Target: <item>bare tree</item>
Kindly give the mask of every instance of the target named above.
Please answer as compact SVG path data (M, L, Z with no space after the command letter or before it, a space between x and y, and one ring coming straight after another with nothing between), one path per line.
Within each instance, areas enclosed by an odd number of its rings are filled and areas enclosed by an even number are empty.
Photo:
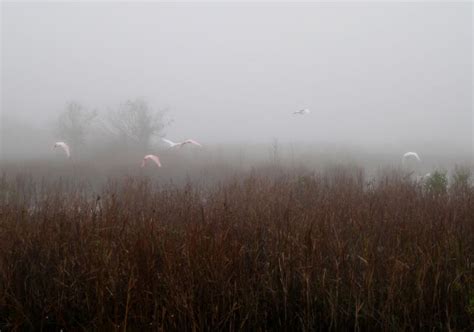
M146 152L150 146L152 139L156 137L161 137L163 129L169 124L164 119L164 111L155 111L151 109L145 100L138 98L134 100L129 100L120 105L118 109L110 112L106 127L110 133L120 140L121 143L138 149L142 152Z
M74 101L68 103L64 111L59 116L56 125L56 133L59 139L64 140L72 147L75 148L84 145L86 138L90 131L91 125L97 116L97 111L88 111L79 103Z

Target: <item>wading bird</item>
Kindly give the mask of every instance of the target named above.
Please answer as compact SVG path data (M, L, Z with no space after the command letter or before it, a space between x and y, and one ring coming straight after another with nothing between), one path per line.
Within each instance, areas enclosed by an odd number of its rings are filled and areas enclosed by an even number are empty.
M61 147L65 152L68 158L70 158L70 149L68 145L64 142L56 142L53 147L54 148L56 148Z
M149 154L145 156L142 161L141 167L145 167L146 162L147 160L151 160L159 167L161 167L162 166L160 161L158 157L158 156Z
M168 144L169 146L169 148L178 147L176 146L182 147L187 144L191 144L196 145L200 147L202 147L202 145L196 141L192 139L188 139L182 142L174 142L170 140L163 138L162 140Z
M294 111L293 114L296 115L302 115L309 114L310 112L310 110L308 109L302 109L298 111Z

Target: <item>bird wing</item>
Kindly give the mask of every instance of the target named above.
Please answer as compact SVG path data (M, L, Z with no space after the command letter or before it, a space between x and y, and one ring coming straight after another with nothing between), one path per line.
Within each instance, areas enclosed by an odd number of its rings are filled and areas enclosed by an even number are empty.
M156 163L158 167L161 167L162 166L159 158L158 157L158 156L153 155L152 158L152 160Z
M153 155L146 155L144 158L143 164L144 166L144 161L148 159L153 161L158 167L161 167L162 166L160 161L158 157L159 156Z
M61 147L65 152L68 158L69 156L70 158L70 149L68 145L66 143L62 142L56 142L54 146L55 147Z
M192 139L188 139L183 143L188 143L196 145L202 147L202 145L196 141Z
M165 138L162 138L162 140L172 147L173 146L177 144L173 142L172 141Z
M416 152L408 152L403 155L403 159L404 161L407 157L411 156L415 157L418 161L422 161L421 160L419 156Z

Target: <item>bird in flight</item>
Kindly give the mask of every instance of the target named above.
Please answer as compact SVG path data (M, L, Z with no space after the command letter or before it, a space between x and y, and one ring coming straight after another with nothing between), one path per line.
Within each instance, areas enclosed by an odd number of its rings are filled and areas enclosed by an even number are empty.
M145 167L146 161L149 160L153 161L158 167L160 167L162 166L158 156L150 154L148 155L147 155L143 158L141 166L142 168Z
M421 160L419 156L416 152L407 152L403 155L402 160L403 165L407 159L407 158L412 157L413 157L419 162L421 162Z
M58 148L58 147L62 148L65 152L68 158L70 158L70 149L68 145L64 142L56 142L53 147L54 148Z
M298 111L294 111L293 114L296 115L305 115L310 113L310 110L308 109L302 109Z
M198 145L196 146L202 147L202 145L196 141L192 139L188 139L182 142L174 142L168 139L163 138L162 140L169 145L169 148L178 147L176 146L182 147L187 144Z

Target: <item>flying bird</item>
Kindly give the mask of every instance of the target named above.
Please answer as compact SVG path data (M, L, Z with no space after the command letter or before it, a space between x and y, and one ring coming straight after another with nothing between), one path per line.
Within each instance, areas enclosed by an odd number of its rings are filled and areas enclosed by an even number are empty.
M402 163L406 163L405 162L408 157L414 157L419 162L421 162L421 160L419 156L416 152L407 152L403 155L402 159Z
M180 143L177 143L167 139L163 138L162 139L163 141L168 144L170 148L172 148L176 146L180 145Z
M55 143L53 148L56 148L61 147L65 152L68 158L70 158L70 149L68 145L64 142L57 142Z
M414 152L408 152L404 154L402 158L402 165L405 165L406 162L409 157L411 157L415 158L418 162L421 162L420 156L418 156L418 153Z
M188 139L182 142L174 142L168 139L163 138L162 140L165 142L169 145L169 148L178 147L176 146L182 147L187 144L191 144L196 145L200 147L202 147L202 145L196 141L192 139Z
M308 109L302 109L298 111L294 111L293 114L296 115L302 115L309 114L310 112L310 110Z
M142 161L141 167L145 167L145 165L147 160L151 160L159 167L161 167L162 166L158 156L150 154L145 156Z

